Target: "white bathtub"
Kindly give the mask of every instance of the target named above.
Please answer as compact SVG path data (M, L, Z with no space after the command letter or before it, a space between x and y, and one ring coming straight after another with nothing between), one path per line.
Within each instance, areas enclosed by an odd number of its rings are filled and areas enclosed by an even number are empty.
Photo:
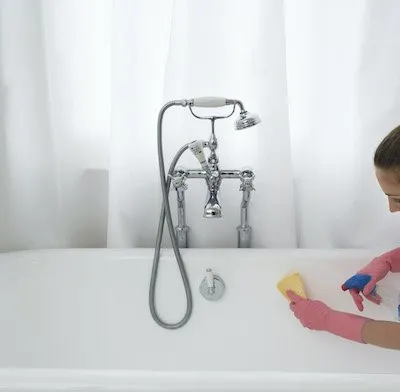
M7 391L236 391L400 391L400 352L353 343L325 333L312 332L302 327L289 311L287 302L276 289L276 283L286 273L296 270L304 277L309 295L320 299L339 310L355 311L349 296L340 290L341 282L378 253L362 250L300 250L190 249L182 251L193 290L194 311L188 325L173 331L161 329L151 318L148 307L148 289L153 253L150 249L127 250L55 250L8 253L0 254L0 391ZM175 321L184 313L185 299L175 261L170 251L164 251L160 268L157 301L160 314L169 321ZM199 293L199 284L209 266L226 282L226 293L219 302L208 302ZM383 308L368 306L366 314L375 318L390 319L390 314ZM394 275L388 279L395 283Z

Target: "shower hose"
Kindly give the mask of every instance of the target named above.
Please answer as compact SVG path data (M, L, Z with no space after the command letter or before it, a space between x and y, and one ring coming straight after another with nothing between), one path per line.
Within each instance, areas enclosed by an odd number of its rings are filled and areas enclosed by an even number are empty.
M166 329L176 329L185 325L188 321L192 312L192 298L190 285L174 231L168 195L171 183L171 177L178 161L182 155L189 147L190 143L186 144L179 149L171 163L166 179L165 174L165 169L162 144L162 122L165 111L168 107L179 104L175 102L171 102L164 106L159 115L157 131L158 159L163 201L161 211L159 222L155 249L150 283L149 298L150 312L155 322L162 327ZM187 304L185 314L179 322L175 323L167 323L160 319L156 309L155 300L155 292L160 255L162 238L165 219L166 219L173 248L185 290Z

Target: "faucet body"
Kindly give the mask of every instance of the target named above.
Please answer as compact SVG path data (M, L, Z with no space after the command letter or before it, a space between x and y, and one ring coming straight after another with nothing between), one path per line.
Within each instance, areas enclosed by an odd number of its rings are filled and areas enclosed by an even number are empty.
M215 120L216 119L212 118L212 133L210 139L208 143L208 147L210 151L210 155L208 159L208 166L210 170L206 172L206 180L208 191L208 201L204 209L204 218L218 218L222 217L222 210L218 200L218 194L222 179L221 178L221 172L219 168L219 160L216 153L216 149L218 148L218 142L215 133L214 129L215 125Z
M188 237L189 233L189 227L186 222L185 203L185 192L188 188L186 181L188 179L201 179L205 181L207 188L207 201L204 207L203 217L208 218L222 218L222 208L219 201L218 196L222 180L228 179L237 179L241 181L239 191L242 191L242 200L240 208L240 224L237 228L238 234L237 246L240 248L249 248L251 245L251 228L248 223L248 210L252 191L256 189L253 186L253 181L255 176L254 172L248 169L244 170L221 170L219 166L219 160L217 155L218 141L214 132L215 118L210 118L212 125L212 132L209 141L203 144L210 152L207 160L208 168L191 169L181 168L174 171L172 175L172 183L176 191L177 195L178 224L175 228L175 233L180 248L187 248L189 245Z

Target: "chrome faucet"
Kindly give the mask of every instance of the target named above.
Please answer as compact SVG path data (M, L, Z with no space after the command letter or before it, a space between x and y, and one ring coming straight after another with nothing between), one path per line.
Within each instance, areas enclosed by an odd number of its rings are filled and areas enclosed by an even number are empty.
M248 209L251 196L251 191L255 190L253 182L255 176L254 172L249 169L243 170L220 170L219 163L219 159L216 152L218 147L218 142L215 132L215 120L230 117L233 113L223 117L219 116L201 117L193 113L192 108L189 106L192 113L196 118L211 120L211 135L208 142L202 141L195 141L190 144L190 149L201 164L202 169L188 169L180 168L174 171L172 175L172 183L177 192L178 224L175 228L175 233L180 248L186 248L190 245L188 241L189 227L186 223L185 204L185 192L188 188L186 183L186 179L204 179L207 186L207 201L204 207L203 217L208 218L222 218L222 208L218 198L219 190L223 179L239 179L241 183L239 190L243 192L242 196L241 211L241 220L240 224L237 228L238 232L238 239L237 244L239 248L248 248L251 244L251 228L248 223ZM242 129L256 124L260 121L256 115L248 115L242 115L235 123L236 129ZM204 151L204 147L208 148L210 152L208 159L205 158Z
M215 133L215 120L231 117L237 107L241 108L239 117L235 122L235 127L238 131L260 123L259 117L246 111L242 102L236 99L231 99L216 97L206 97L204 98L184 99L167 102L160 110L157 125L157 142L160 180L163 199L159 222L149 289L149 304L150 312L155 322L162 327L168 329L178 329L185 325L191 316L193 305L190 285L181 253L179 248L187 248L189 228L186 223L185 198L185 193L188 188L186 183L187 179L204 179L207 186L207 200L204 210L203 216L207 218L220 218L222 214L222 209L218 199L218 194L222 180L227 179L239 179L241 183L239 190L242 191L241 216L241 221L238 227L238 247L249 247L251 243L251 229L248 223L248 210L251 193L254 189L253 185L254 173L250 170L220 170L219 161L216 151L218 147L218 143ZM166 220L172 246L184 286L187 304L185 314L177 323L167 323L161 319L156 308L155 294L163 231ZM186 144L179 149L172 161L166 174L164 160L162 136L162 126L165 113L171 107L188 107L195 118L211 121L212 132L209 141L196 141ZM206 299L215 300L221 296L225 287L223 281L209 270L200 291ZM201 117L193 112L192 107L202 107L213 108L233 105L232 112L226 116L219 116ZM201 164L201 168L195 169L176 168L178 162L183 153L189 148ZM175 228L172 219L168 193L172 184L177 193L178 223ZM208 148L210 152L207 160L204 154L204 148Z

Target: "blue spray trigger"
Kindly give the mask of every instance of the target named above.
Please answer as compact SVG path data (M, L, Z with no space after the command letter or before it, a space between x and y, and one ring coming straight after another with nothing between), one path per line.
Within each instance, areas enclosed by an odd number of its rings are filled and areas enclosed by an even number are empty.
M356 274L347 280L342 286L342 290L345 291L350 289L354 289L358 291L362 291L366 285L370 282L371 278L371 276L370 275L362 274ZM371 294L375 293L373 291Z

